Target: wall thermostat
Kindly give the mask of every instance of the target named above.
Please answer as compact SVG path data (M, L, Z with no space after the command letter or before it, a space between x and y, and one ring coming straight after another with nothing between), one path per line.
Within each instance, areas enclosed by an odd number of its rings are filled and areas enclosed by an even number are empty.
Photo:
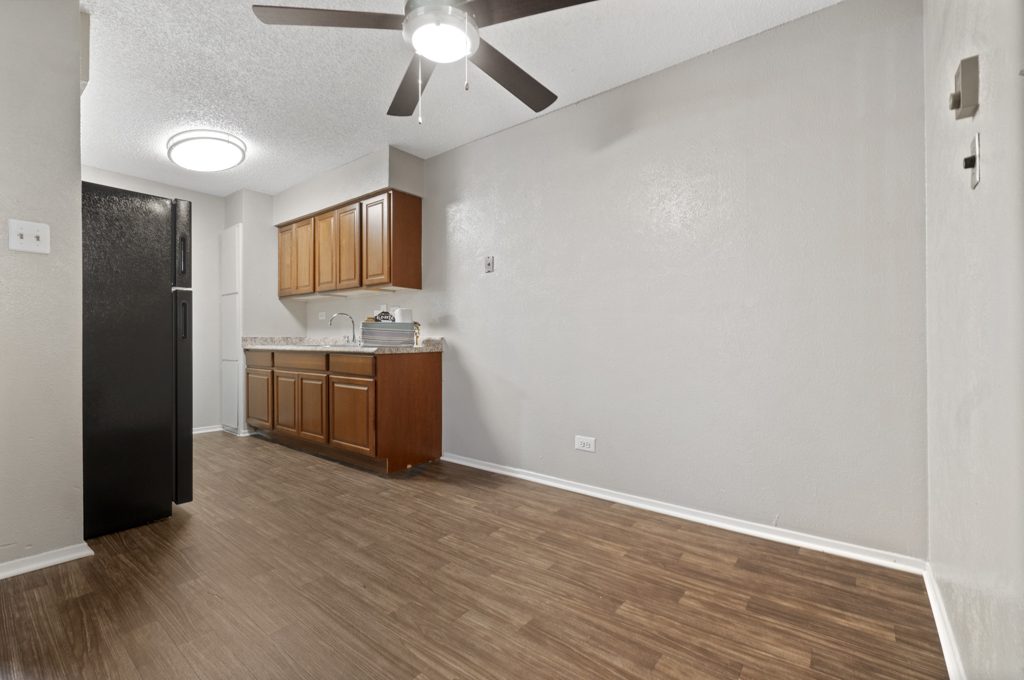
M976 55L962 60L956 71L954 79L954 91L949 98L949 108L954 111L956 120L974 116L979 108L979 57Z

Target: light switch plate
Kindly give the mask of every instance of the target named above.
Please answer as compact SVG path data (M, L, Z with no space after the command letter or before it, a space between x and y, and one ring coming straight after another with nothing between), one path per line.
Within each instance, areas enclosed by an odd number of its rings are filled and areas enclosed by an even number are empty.
M48 224L14 219L8 219L9 241L9 250L41 254L50 254L50 228Z

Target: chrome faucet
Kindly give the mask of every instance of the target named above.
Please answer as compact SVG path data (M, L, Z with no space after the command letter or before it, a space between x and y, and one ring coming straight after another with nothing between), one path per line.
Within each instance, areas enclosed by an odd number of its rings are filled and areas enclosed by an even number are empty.
M333 322L337 316L344 316L348 318L351 324L352 328L352 333L350 337L351 344L358 344L356 338L355 323L354 318L350 315L344 312L339 312L334 314L330 317L329 324L331 326L333 326Z

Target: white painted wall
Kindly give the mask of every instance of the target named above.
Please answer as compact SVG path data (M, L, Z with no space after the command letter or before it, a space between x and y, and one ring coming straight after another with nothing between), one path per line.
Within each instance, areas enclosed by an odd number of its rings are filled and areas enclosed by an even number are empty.
M274 200L271 196L248 190L244 190L228 196L227 225L242 224L241 236L242 246L241 266L242 270L242 336L302 336L306 334L305 322L307 310L303 302L278 298L278 279L277 233L273 215Z
M315 176L275 195L273 199L273 211L272 224L278 224L376 190L388 185L389 148L385 148L327 172Z
M927 153L927 290L929 482L929 558L968 678L1024 678L1024 412L1024 182L1024 79L1017 74L1024 66L1024 3L1007 0L926 0L924 13ZM955 120L946 103L959 59L977 54L980 58L981 84L980 108L974 119ZM962 162L975 131L982 136L982 183L971 192Z
M82 543L81 220L79 138L79 11L77 2L5 2L0 23L0 211L0 469L0 563L27 558ZM49 223L51 230L51 255L45 256L7 251L9 217ZM0 574L8 570L0 564Z
M219 234L225 223L225 199L223 198L99 169L82 166L82 180L152 195L192 201L193 325L193 424L195 428L218 426L220 422L220 357Z
M417 157L393 147L388 148L388 179L387 186L418 196L423 196L425 188L424 161Z
M425 164L425 291L388 301L413 307L429 333L445 335L445 451L703 510L917 557L926 555L926 515L922 5L915 0L853 0L432 159ZM597 436L597 454L574 453L571 442L577 433ZM361 316L376 300L325 305ZM497 256L497 272L483 274L485 255ZM312 306L309 333L320 329Z

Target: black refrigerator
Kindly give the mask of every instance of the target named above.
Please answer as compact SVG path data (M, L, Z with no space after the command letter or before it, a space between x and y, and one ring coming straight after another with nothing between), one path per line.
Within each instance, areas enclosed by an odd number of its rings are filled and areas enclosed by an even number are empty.
M83 454L84 532L87 539L137 526L171 515L172 505L192 500L192 379L191 202L147 195L85 182L82 187L83 306Z

